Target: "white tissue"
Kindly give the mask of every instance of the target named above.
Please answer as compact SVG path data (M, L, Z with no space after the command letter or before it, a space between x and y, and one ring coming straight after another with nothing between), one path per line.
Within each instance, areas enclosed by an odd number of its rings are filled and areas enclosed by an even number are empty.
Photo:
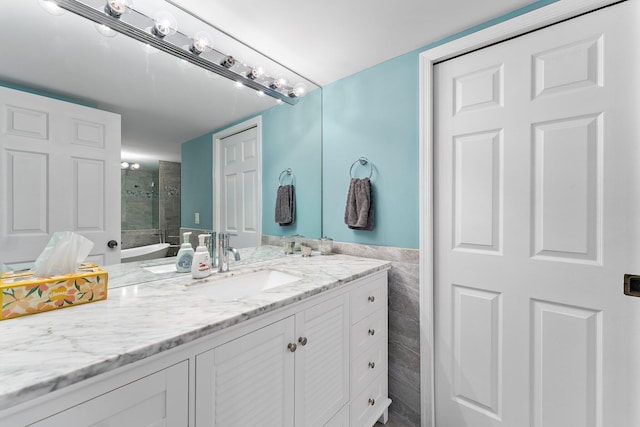
M80 264L86 259L94 245L93 242L82 236L69 231L63 232L57 232L56 231L43 251L35 261L34 274L37 277L41 277L57 275L74 273Z

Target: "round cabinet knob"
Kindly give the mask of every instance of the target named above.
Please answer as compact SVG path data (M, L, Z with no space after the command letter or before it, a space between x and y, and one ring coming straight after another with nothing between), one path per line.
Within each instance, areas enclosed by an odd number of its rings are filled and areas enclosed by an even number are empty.
M375 399L369 398L368 401L369 405L374 406L375 404Z
M369 368L374 369L375 367L375 363L373 362L369 362L369 365L368 363Z
M303 346L305 346L306 345L308 340L307 341L307 337L301 337L298 339L298 343Z
M291 352L295 352L297 349L297 345L294 343L289 343L287 347L290 351Z
M371 336L375 335L375 330L373 329L369 329L368 332L369 335Z
M109 242L108 240L107 246L112 249L118 246L118 242L115 240L110 240Z
M368 296L368 301L370 302L374 302L375 300L375 296Z

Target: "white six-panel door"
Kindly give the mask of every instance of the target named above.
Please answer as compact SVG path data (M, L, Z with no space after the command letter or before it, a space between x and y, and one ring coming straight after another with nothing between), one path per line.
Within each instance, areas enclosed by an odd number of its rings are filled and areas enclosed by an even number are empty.
M528 426L537 427L640 427L640 299L623 295L623 275L640 273L640 125L639 2L629 1L440 64L435 67L434 167L435 243L435 349L436 427Z
M222 170L223 182L221 188L223 205L220 209L222 232L228 232L232 235L231 240L231 245L237 248L260 246L261 242L260 211L259 205L260 201L259 150L256 126L246 130L227 137L221 140Z
M111 264L120 262L120 247L108 248L107 242L111 240L120 241L120 115L8 88L0 87L0 116L2 120L0 139L0 260L4 263L27 262L35 260L46 245L53 233L59 231L72 231L83 235L95 244L89 258L101 264Z

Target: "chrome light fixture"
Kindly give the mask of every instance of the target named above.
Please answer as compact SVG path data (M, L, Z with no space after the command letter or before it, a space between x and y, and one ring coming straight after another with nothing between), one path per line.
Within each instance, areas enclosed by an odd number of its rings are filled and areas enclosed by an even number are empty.
M176 19L167 12L158 12L154 17L150 17L136 10L130 0L106 0L102 3L98 0L49 0L60 7L111 29L211 72L215 73L256 91L259 96L268 95L280 101L294 106L305 93L303 85L290 85L283 79L265 75L259 67L254 67L241 63L232 56L214 49L212 37L202 30L191 37L179 31ZM203 27L210 24L203 23Z

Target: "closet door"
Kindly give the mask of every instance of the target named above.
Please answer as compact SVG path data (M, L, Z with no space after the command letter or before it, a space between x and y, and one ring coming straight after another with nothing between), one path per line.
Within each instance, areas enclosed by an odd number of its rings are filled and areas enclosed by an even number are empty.
M637 404L640 377L640 299L623 295L624 274L640 274L640 122L637 118L640 105L640 36L637 24L640 2L628 1L437 65L435 71L436 105L435 130L435 350L436 426L441 427L523 426L542 427L640 426L640 408Z
M53 233L60 231L71 231L84 235L95 244L89 258L101 264L111 264L120 262L120 248L109 248L107 244L110 240L120 241L120 115L7 88L0 86L0 117L2 121L0 135L0 263L28 262L35 260L46 245Z

